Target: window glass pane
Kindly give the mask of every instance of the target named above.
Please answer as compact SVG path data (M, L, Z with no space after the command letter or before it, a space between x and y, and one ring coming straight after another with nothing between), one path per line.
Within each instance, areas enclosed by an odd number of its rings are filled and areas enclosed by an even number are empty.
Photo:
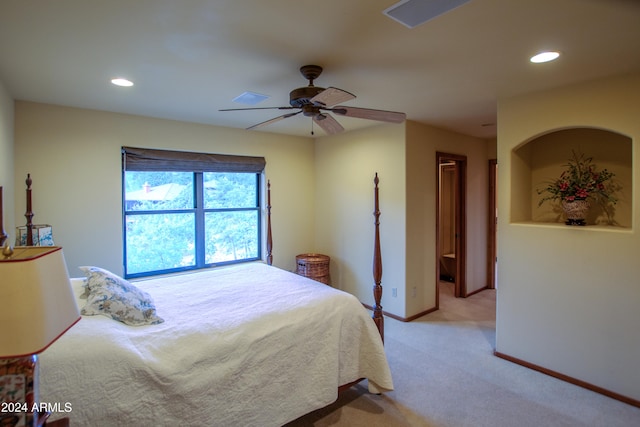
M172 269L191 266L195 265L195 213L173 213L169 214L152 214L126 215L126 271L128 275L144 272Z
M144 276L178 270L204 268L212 264L252 261L260 258L260 230L259 173L245 172L155 171L151 170L141 171L124 170L123 201L124 209L125 277Z
M190 172L153 172L125 171L125 211L134 211L189 209L194 208L193 190L194 174Z
M245 208L257 206L257 175L254 173L224 173L208 172L204 174L204 209L210 209L233 208Z
M249 211L217 212L209 212L205 214L205 262L209 264L219 262L258 258L258 210Z

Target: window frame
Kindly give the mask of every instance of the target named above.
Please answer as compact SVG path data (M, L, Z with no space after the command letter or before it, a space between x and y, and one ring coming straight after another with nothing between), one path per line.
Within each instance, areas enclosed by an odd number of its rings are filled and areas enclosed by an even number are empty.
M217 266L257 261L263 258L263 199L264 167L266 163L262 157L235 156L162 150L140 149L122 146L122 215L123 269L125 278L132 278L195 270ZM128 216L147 215L164 215L174 213L192 213L194 217L194 254L195 260L194 265L142 272L129 273L127 269L127 220ZM194 205L190 208L161 210L127 210L126 197L126 171L172 172L173 171L188 172L193 174ZM206 263L206 242L205 215L211 212L242 212L245 211L255 211L257 224L257 256L244 259ZM204 197L204 172L245 173L255 174L255 205L250 207L205 208Z

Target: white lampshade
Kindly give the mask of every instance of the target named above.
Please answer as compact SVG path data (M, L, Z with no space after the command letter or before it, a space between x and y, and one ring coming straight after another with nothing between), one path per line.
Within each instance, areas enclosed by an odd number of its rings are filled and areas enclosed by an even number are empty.
M54 247L17 247L9 258L0 255L0 324L2 328L0 335L0 358L15 358L39 353L43 351L71 327L80 320L80 316L67 271L62 248Z

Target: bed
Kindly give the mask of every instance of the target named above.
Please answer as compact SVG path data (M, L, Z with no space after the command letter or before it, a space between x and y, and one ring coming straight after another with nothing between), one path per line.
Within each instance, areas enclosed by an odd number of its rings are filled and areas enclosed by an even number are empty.
M380 300L382 293L379 236L378 179L375 175L374 307L372 316L354 296L271 265L270 184L268 190L267 263L254 262L132 282L136 288L152 296L162 322L141 326L130 326L103 316L86 316L40 356L40 401L59 405L62 410L52 415L51 420L68 416L72 426L178 426L280 426L335 401L340 391L366 378L370 393L392 391L393 385L383 346L383 320ZM73 278L72 285L80 308L85 304L85 279Z

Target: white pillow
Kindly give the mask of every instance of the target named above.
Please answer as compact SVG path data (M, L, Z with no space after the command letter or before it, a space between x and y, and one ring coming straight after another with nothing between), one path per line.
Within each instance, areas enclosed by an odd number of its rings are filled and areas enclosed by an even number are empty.
M81 315L103 315L132 326L155 324L165 321L156 314L156 308L151 296L124 279L108 271L97 267L89 266L79 268L87 277L85 286L87 291L87 302L81 310Z
M70 281L73 292L77 303L79 308L86 301L88 295L88 292L86 288L86 279L82 278L71 278Z

